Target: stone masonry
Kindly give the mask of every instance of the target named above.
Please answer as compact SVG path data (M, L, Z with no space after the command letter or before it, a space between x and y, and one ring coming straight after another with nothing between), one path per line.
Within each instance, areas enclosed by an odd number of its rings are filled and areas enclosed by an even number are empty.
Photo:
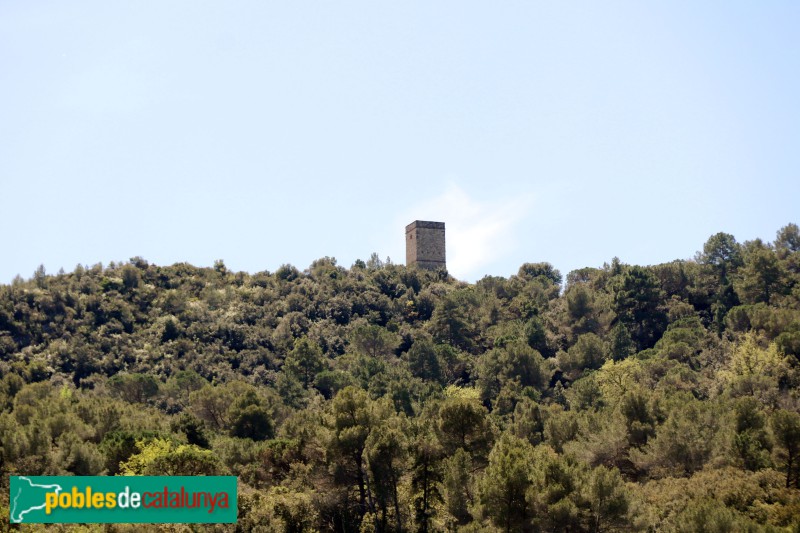
M445 222L421 221L417 220L406 226L406 264L409 268L414 266L426 269L446 268L445 237Z

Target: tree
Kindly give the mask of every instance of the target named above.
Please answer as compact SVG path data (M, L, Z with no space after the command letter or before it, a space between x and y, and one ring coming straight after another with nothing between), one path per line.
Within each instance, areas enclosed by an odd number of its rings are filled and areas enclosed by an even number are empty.
M786 250L790 252L795 252L800 251L800 229L796 223L789 223L778 231L775 242L775 247L780 250Z
M704 245L702 254L699 254L699 259L701 263L712 266L718 273L721 280L726 279L728 274L742 265L741 248L734 236L726 233L720 232L710 237Z
M165 389L169 395L175 397L182 407L188 404L189 400L189 395L194 391L200 389L209 383L201 376L192 370L182 370L172 375L168 380Z
M95 476L101 474L104 464L104 458L102 454L94 443L80 438L78 435L70 432L65 432L58 440L57 454L54 462L62 468L73 474L81 476Z
M492 433L486 410L475 397L460 394L456 394L445 399L439 410L437 430L439 440L448 454L452 454L458 449L463 449L474 457L484 457L491 447L492 439Z
M141 279L139 269L132 265L125 265L121 270L122 281L124 288L128 291L135 289L139 286Z
M776 293L780 293L782 288L782 272L778 258L773 251L764 247L758 247L747 254L744 267L740 272L736 285L742 301L746 303L753 303L764 302L769 305Z
M533 511L526 497L527 492L532 483L531 476L532 448L529 442L506 433L498 441L489 456L489 462L480 485L480 499L487 515L496 526L507 532L530 531Z
M145 432L137 433L121 430L112 430L105 434L99 446L100 451L105 455L105 465L108 475L117 475L120 471L120 465L126 461L133 455L141 451L136 442L147 442L158 436L155 432Z
M32 278L38 288L45 288L47 279L46 270L43 264L40 264L35 270Z
M553 350L549 347L546 331L543 322L539 316L532 316L525 325L524 333L526 340L529 346L543 355L548 357L553 355Z
M794 486L800 490L800 414L790 411L780 409L775 411L772 417L772 426L776 441L781 450L781 454L786 470L786 487Z
M237 529L244 531L254 531L300 533L318 531L317 526L319 518L318 508L315 504L313 492L297 490L293 487L275 486L270 488L265 492L256 492L252 502L247 500L245 495L240 494L241 509L249 509L243 517L241 510L237 522Z
M667 317L664 311L664 296L655 277L649 270L637 266L633 266L616 278L613 284L614 294L614 303L617 320L623 323L630 333L638 351L652 347L663 332L667 323Z
M676 533L694 533L698 532L723 533L734 531L759 531L757 527L736 511L725 506L723 502L712 500L690 501L685 509L679 513L675 519L676 525L675 529Z
M228 410L233 400L232 396L227 389L220 386L216 387L209 384L201 388L190 393L189 398L191 408L196 416L207 423L211 427L219 430L228 427L229 423L228 414Z
M588 316L592 311L592 294L585 284L581 283L576 285L572 285L565 293L568 314L571 321L578 321Z
M120 397L125 400L132 403L143 403L157 394L159 390L159 384L152 375L138 374L118 374L109 379L108 384L111 389Z
M398 486L405 467L406 449L407 443L401 427L399 418L394 417L372 429L365 443L365 452L369 467L372 491L379 511L379 531L389 531L389 505L393 508L395 530L403 531L403 516L398 495Z
M408 351L407 356L410 371L415 376L425 380L444 383L444 372L433 342L428 338L422 338L416 339Z
M180 330L178 322L176 321L174 317L170 316L164 320L164 328L163 332L161 336L161 342L164 343L177 339L180 335Z
M598 295L589 283L579 282L569 286L564 295L566 302L566 317L568 321L568 326L572 337L591 332L601 334L606 327L610 317L606 298Z
M316 375L325 368L322 352L318 344L304 336L294 341L294 346L292 350L287 356L284 365L284 371L288 372L298 378L305 388L309 388L313 382Z
M418 434L411 449L412 462L411 469L411 479L413 495L413 506L415 514L415 520L419 533L428 533L432 526L431 522L436 512L437 504L444 502L440 486L443 479L440 462L443 456L443 450L433 434L425 428Z
M516 437L527 439L534 446L539 444L544 441L545 437L544 430L544 416L540 407L535 401L526 398L516 404L513 416L512 430Z
M651 437L655 435L656 419L647 397L642 391L635 390L625 394L622 398L622 402L620 408L621 412L625 418L628 430L630 445L637 447L644 446Z
M445 459L443 463L446 510L459 526L469 523L472 519L469 509L472 499L472 477L470 473L473 469L472 462L468 453L463 448L458 448L451 456Z
M545 442L551 446L557 453L562 453L565 445L578 437L579 425L579 415L578 411L566 410L558 403L549 405L544 413L544 428Z
M206 449L210 448L210 444L204 423L199 419L190 413L184 412L177 421L173 421L173 431L182 432L186 437L188 444L196 445Z
M454 291L443 298L436 306L433 312L429 327L434 339L439 343L449 344L455 347L469 352L474 346L472 338L474 334L475 325L470 319L468 312L476 304L474 295L465 291Z
M603 466L599 466L593 470L588 481L588 495L591 511L591 531L596 532L609 530L615 526L624 526L630 503L630 497L618 469L610 469Z
M374 513L375 509L371 491L369 486L365 462L365 454L366 442L375 422L373 412L372 403L365 391L348 385L335 397L332 403L332 411L334 419L334 436L331 442L332 459L336 470L335 476L350 486L355 485L358 491L358 499L359 515L363 516L367 511Z
M219 461L212 451L203 449L193 445L176 445L168 440L156 438L150 441L137 441L139 452L131 456L128 461L121 464L121 472L125 475L164 476L219 475L222 469Z
M611 358L615 361L620 361L625 359L635 353L635 348L628 330L623 323L620 322L615 325L610 334L610 352Z
M587 477L587 467L566 456L560 456L547 446L538 446L530 451L531 457L528 462L531 466L531 476L532 484L527 492L526 497L531 507L537 511L534 520L535 529L539 531L588 531L587 509L588 503L583 493L582 486Z
M769 466L771 446L766 429L766 416L760 411L760 402L751 397L739 398L734 408L735 416L735 433L733 439L733 449L745 468L754 471Z
M666 422L659 426L654 437L648 438L647 443L639 449L631 449L630 458L636 466L656 477L689 475L700 470L710 460L715 447L715 438L719 429L719 414L707 403L692 399L684 398L680 403L680 407L672 409Z
M392 354L397 347L399 343L396 335L384 328L374 325L363 325L354 329L351 338L351 342L358 352L373 358L385 357Z
M559 353L559 362L562 370L572 378L576 378L579 372L585 369L599 369L603 364L606 358L606 348L600 338L595 333L587 333L580 336L575 344L568 351Z
M231 411L231 427L230 432L231 436L243 438L247 438L257 441L264 440L272 437L274 433L272 421L267 410L256 403L236 405Z
M779 381L786 371L784 359L780 353L775 342L771 342L765 348L760 345L758 336L753 332L746 334L741 342L736 345L730 358L727 369L720 370L720 377L732 387L734 391L741 395L753 395L763 399L773 396L779 385Z
M557 285L561 284L563 279L561 273L550 264L546 262L540 263L524 263L519 269L518 276L526 281L530 281L540 277L544 278L550 283Z
M501 348L496 348L485 353L479 360L477 367L478 383L484 403L488 404L492 399L496 399L503 387L514 383L521 389L542 387L546 381L543 369L543 357L526 343L519 341L514 341Z

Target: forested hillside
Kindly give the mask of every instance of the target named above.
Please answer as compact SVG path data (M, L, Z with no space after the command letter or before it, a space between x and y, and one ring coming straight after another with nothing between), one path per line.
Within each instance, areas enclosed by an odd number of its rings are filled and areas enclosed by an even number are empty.
M800 229L789 223L771 243L758 240L740 243L724 232L711 237L693 259L645 267L613 262L563 275L547 263L526 263L510 278L486 277L473 285L457 281L443 272L419 271L373 259L344 268L330 258L318 259L303 272L292 266L255 274L230 272L220 260L213 268L153 265L140 258L53 275L38 270L31 279L0 286L0 512L8 520L8 475L114 475L231 474L239 478L239 522L217 530L262 531L800 531ZM142 527L111 526L96 530L133 531Z

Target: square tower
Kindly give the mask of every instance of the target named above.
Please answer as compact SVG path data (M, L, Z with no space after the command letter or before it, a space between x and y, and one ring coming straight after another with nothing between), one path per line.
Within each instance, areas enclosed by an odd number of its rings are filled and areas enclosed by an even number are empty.
M414 266L426 269L446 268L445 239L445 222L415 221L406 226L406 265L410 267Z

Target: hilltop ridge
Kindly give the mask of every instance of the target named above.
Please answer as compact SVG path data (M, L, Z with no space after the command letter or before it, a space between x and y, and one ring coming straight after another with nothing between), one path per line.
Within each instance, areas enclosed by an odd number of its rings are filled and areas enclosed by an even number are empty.
M302 271L288 264L271 273L231 273L220 260L211 268L151 265L142 258L50 276L39 269L30 280L0 286L0 438L4 473L82 475L232 473L244 484L238 529L269 523L280 529L379 530L549 530L570 527L577 531L620 528L672 530L689 521L730 527L797 527L800 504L800 231L789 223L771 244L758 240L739 243L725 232L711 236L695 259L645 267L618 262L562 274L548 263L526 263L510 278L488 276L473 284L456 281L443 270L407 268L373 259L345 268L326 256ZM729 496L737 490L753 495L747 500Z

